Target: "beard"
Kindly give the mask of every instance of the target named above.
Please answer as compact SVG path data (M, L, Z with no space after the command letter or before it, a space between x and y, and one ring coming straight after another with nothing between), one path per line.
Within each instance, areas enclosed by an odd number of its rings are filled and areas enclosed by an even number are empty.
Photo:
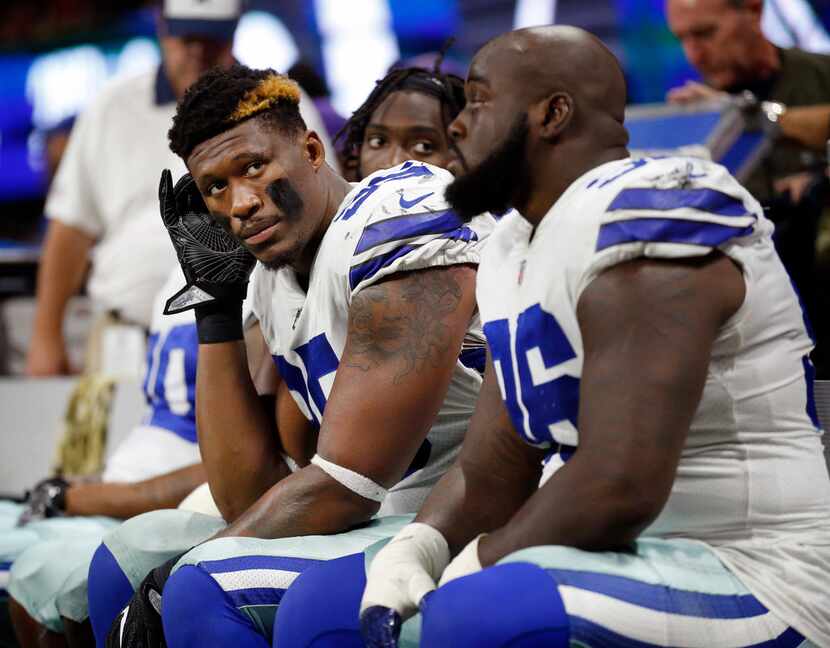
M301 259L306 248L310 244L312 244L313 232L305 227L303 223L296 223L295 226L280 244L280 251L272 254L267 260L259 259L260 263L268 270L276 271L284 267L294 267L297 261Z
M475 216L488 211L498 215L503 214L522 196L527 195L529 177L525 151L528 132L528 124L527 113L518 116L502 144L485 158L477 167L458 177L447 187L445 197L453 209L463 220L468 221Z
M301 246L298 245L267 260L262 260L258 261L268 270L275 271L287 266L292 266L293 262L298 259L302 250Z

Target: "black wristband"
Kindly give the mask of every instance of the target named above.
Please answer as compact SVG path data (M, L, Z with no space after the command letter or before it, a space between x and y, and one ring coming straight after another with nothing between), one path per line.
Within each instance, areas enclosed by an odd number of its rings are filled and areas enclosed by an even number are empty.
M217 300L205 304L201 304L195 307L195 312L199 344L208 344L243 340L242 300Z

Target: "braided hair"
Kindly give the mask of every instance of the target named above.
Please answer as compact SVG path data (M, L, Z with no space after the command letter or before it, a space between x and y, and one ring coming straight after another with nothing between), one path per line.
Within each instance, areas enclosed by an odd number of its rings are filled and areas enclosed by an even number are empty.
M440 68L443 58L443 52L436 60L432 70L419 67L393 68L385 77L377 81L375 87L364 102L351 116L335 137L335 142L340 144L346 156L359 156L366 130L372 115L385 100L394 92L405 91L419 92L437 98L441 105L442 131L446 132L448 126L465 106L464 80L453 74L440 72ZM450 139L450 147L455 148L453 143Z

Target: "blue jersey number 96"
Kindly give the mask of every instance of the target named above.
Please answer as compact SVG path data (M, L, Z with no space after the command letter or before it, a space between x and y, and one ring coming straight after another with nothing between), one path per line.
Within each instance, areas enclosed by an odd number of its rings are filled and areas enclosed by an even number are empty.
M484 327L505 405L516 429L527 441L535 445L555 443L574 444L573 434L566 436L556 430L564 422L570 423L569 428L576 429L579 404L579 378L568 374L576 369L572 366L577 357L570 343L554 316L537 304L520 313L516 325L515 335L512 340L509 321L504 319L487 322Z

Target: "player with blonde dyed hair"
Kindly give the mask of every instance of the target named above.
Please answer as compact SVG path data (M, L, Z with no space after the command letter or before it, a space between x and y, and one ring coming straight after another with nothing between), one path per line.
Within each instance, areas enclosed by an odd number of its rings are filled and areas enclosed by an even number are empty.
M168 512L137 517L106 539L90 570L90 614L99 640L126 592L138 591L110 629L110 645L196 645L270 645L270 622L284 591L298 573L311 564L355 552L397 531L411 516L456 455L481 382L478 368L484 339L475 312L473 285L481 245L494 223L489 215L463 222L447 205L442 194L453 177L443 169L410 160L350 185L325 164L323 145L299 118L293 82L275 73L239 67L207 73L181 100L170 136L171 146L192 172L173 185L169 172L163 175L160 190L161 211L188 282L167 303L170 312L194 307L200 343L196 403L200 446L213 496L229 527L202 535L188 533L200 516ZM240 306L255 260L257 277L250 299L272 362L264 373L280 394L290 397L308 418L307 433L286 437L278 415L261 407L245 362ZM139 566L131 539L153 537L174 540L177 548ZM163 587L164 638L157 611ZM143 578L149 568L168 558L168 563Z

